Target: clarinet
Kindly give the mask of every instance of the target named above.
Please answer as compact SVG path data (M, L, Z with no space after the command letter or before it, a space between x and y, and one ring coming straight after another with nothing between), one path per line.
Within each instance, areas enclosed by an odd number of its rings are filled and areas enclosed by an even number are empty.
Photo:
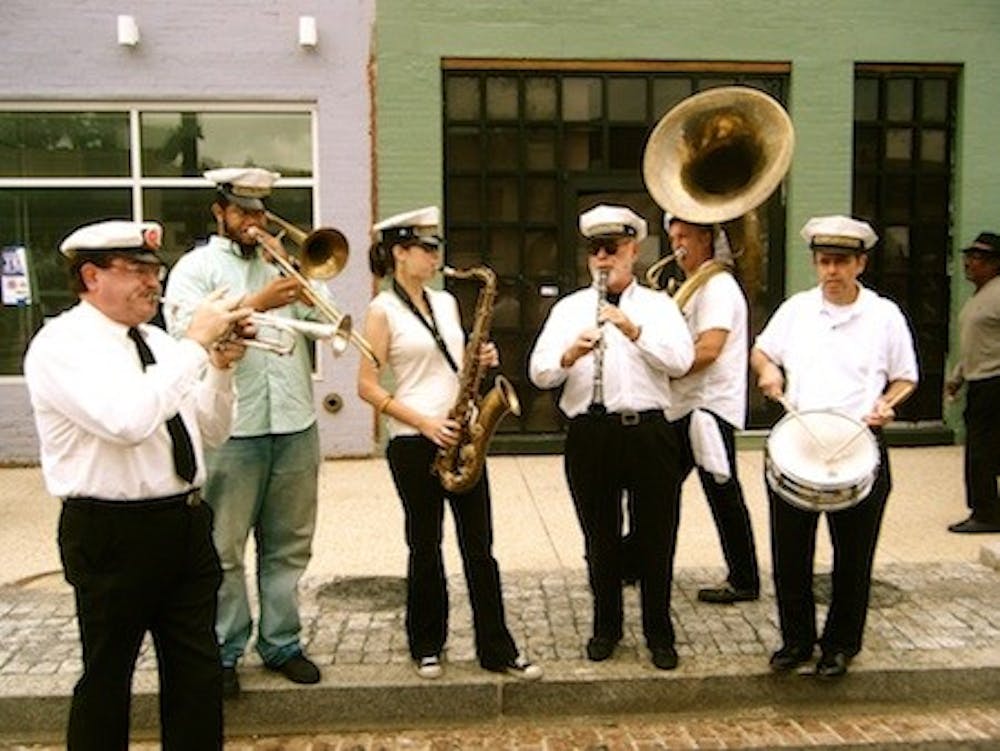
M603 331L601 328L600 311L607 303L607 287L608 269L600 269L598 273L596 284L598 295L596 323L598 327L598 340L593 350L594 358L592 393L592 400L588 409L589 413L599 415L606 414L606 408L604 404L603 383L603 361L605 344Z

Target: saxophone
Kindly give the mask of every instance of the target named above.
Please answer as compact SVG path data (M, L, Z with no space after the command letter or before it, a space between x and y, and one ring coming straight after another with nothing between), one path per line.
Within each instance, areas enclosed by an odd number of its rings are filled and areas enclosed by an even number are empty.
M483 471L487 448L500 420L509 412L516 416L520 415L520 404L512 384L502 374L496 377L493 388L482 398L479 393L483 372L479 362L479 349L488 339L497 287L496 273L488 267L482 266L459 270L446 266L441 270L445 276L461 279L476 279L484 284L476 303L473 329L466 347L462 368L459 374L459 391L457 399L448 416L459 424L459 440L451 447L439 449L432 466L446 491L458 494L465 493L477 483Z

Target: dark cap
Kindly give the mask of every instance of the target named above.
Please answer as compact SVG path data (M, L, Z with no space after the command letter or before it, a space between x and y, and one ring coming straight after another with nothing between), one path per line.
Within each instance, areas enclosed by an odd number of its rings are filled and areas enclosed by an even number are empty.
M975 252L1000 253L1000 236L991 232L981 232L971 245L962 250L963 253Z

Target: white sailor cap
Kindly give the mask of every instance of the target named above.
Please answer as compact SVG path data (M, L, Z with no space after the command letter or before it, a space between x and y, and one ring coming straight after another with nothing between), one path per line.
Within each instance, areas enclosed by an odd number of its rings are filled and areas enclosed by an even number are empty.
M580 215L579 220L579 228L582 235L587 238L630 237L640 242L647 237L647 224L645 220L630 209L623 206L601 204Z
M147 263L159 263L163 262L156 254L161 248L163 231L161 225L155 222L139 222L123 220L109 220L83 226L75 230L63 240L59 248L61 253L71 259L81 253L92 252L114 252L128 254L137 261Z
M810 249L834 253L858 253L867 251L876 244L878 237L871 226L866 222L841 215L812 217L801 230L801 235L809 244Z
M204 173L205 178L216 184L219 192L229 201L245 209L253 211L261 211L266 208L263 199L269 196L273 185L282 175L261 168L250 167L248 168L223 168L211 170Z
M395 244L413 242L432 247L437 247L444 243L440 233L440 212L437 206L429 206L423 208L395 215L381 221L373 226L372 231L374 240L390 247Z

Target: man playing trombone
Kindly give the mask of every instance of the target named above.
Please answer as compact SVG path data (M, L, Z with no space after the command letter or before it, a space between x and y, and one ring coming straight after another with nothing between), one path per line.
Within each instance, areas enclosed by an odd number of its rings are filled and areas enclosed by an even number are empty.
M320 669L302 653L297 585L310 559L316 517L320 452L312 385L312 367L307 346L297 346L286 357L251 348L237 368L238 415L229 440L207 456L208 478L204 487L205 497L215 514L213 535L223 571L216 628L223 670L223 693L230 698L240 694L236 666L251 636L253 624L248 601L244 561L247 538L252 529L255 534L260 608L256 646L265 666L300 684L320 681ZM303 279L284 275L270 261L270 254L284 254L280 241L265 230L267 218L264 201L279 175L259 168L225 168L204 173L218 187L211 207L218 232L183 256L172 269L167 288L166 320L173 334L183 331L194 302L218 287L227 287L230 294L243 295L243 304L274 316L301 319L312 316L312 308L302 301ZM307 291L321 294L318 283ZM292 333L305 345L301 331Z

